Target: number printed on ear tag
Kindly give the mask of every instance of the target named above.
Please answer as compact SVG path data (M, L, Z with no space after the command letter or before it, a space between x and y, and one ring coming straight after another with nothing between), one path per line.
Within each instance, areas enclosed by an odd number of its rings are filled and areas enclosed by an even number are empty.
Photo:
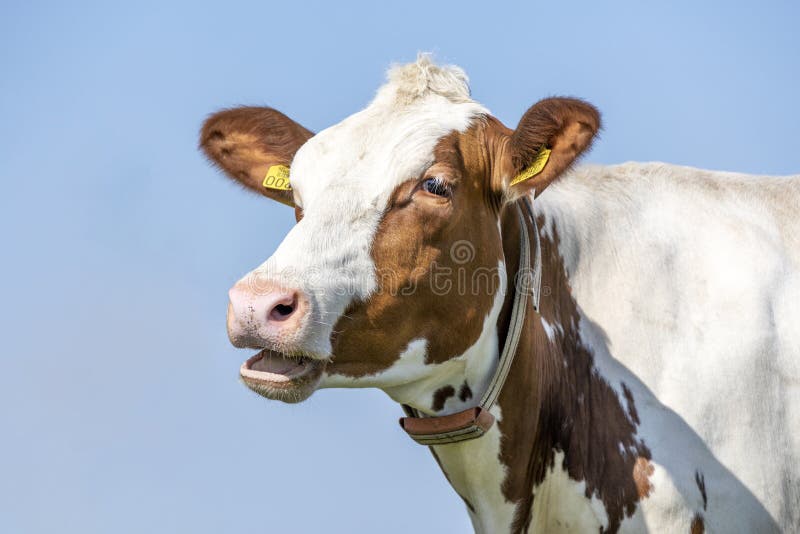
M289 179L290 169L288 166L282 165L274 165L269 168L262 184L265 188L283 191L291 191L291 187Z

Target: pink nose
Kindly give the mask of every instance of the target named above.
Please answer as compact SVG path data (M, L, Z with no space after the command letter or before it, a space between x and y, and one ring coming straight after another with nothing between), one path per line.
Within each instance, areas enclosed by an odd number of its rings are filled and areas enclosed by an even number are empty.
M230 302L228 312L228 331L229 337L234 346L256 348L269 347L295 335L302 326L302 321L308 310L308 299L302 291L273 283L261 281L256 285L249 284L246 280L236 283L229 292Z

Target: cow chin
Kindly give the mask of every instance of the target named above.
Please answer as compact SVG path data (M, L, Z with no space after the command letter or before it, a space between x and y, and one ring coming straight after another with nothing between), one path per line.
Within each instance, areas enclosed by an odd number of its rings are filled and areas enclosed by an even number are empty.
M272 350L264 349L246 361L240 368L240 376L243 383L254 392L266 398L291 403L299 403L310 397L319 385L324 370L328 361L306 356L289 356Z

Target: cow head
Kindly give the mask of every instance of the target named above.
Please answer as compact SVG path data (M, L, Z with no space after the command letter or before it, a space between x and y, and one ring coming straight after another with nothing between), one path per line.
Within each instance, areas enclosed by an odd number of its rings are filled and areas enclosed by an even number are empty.
M427 411L441 409L431 395L443 389L462 387L461 398L487 385L499 351L496 326L508 286L500 224L504 208L524 195L541 192L588 148L600 125L596 109L580 100L550 97L527 110L515 131L505 127L470 97L466 76L457 67L439 67L423 56L417 62L390 70L389 79L368 107L316 135L279 112L268 108L240 108L222 111L208 118L201 132L201 148L229 176L251 190L294 207L297 222L271 257L236 283L229 293L228 332L233 345L260 351L242 366L242 379L253 390L266 397L292 402L302 401L320 387L379 386L397 400ZM290 167L291 190L265 182L265 176L282 166ZM515 180L545 149L551 150L542 170L527 180Z

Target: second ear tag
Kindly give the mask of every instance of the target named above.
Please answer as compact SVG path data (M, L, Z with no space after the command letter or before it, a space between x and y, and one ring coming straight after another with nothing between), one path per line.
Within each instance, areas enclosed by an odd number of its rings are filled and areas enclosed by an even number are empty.
M548 161L552 150L545 147L542 147L537 153L531 165L521 172L511 181L510 185L515 185L521 182L525 181L542 172Z

